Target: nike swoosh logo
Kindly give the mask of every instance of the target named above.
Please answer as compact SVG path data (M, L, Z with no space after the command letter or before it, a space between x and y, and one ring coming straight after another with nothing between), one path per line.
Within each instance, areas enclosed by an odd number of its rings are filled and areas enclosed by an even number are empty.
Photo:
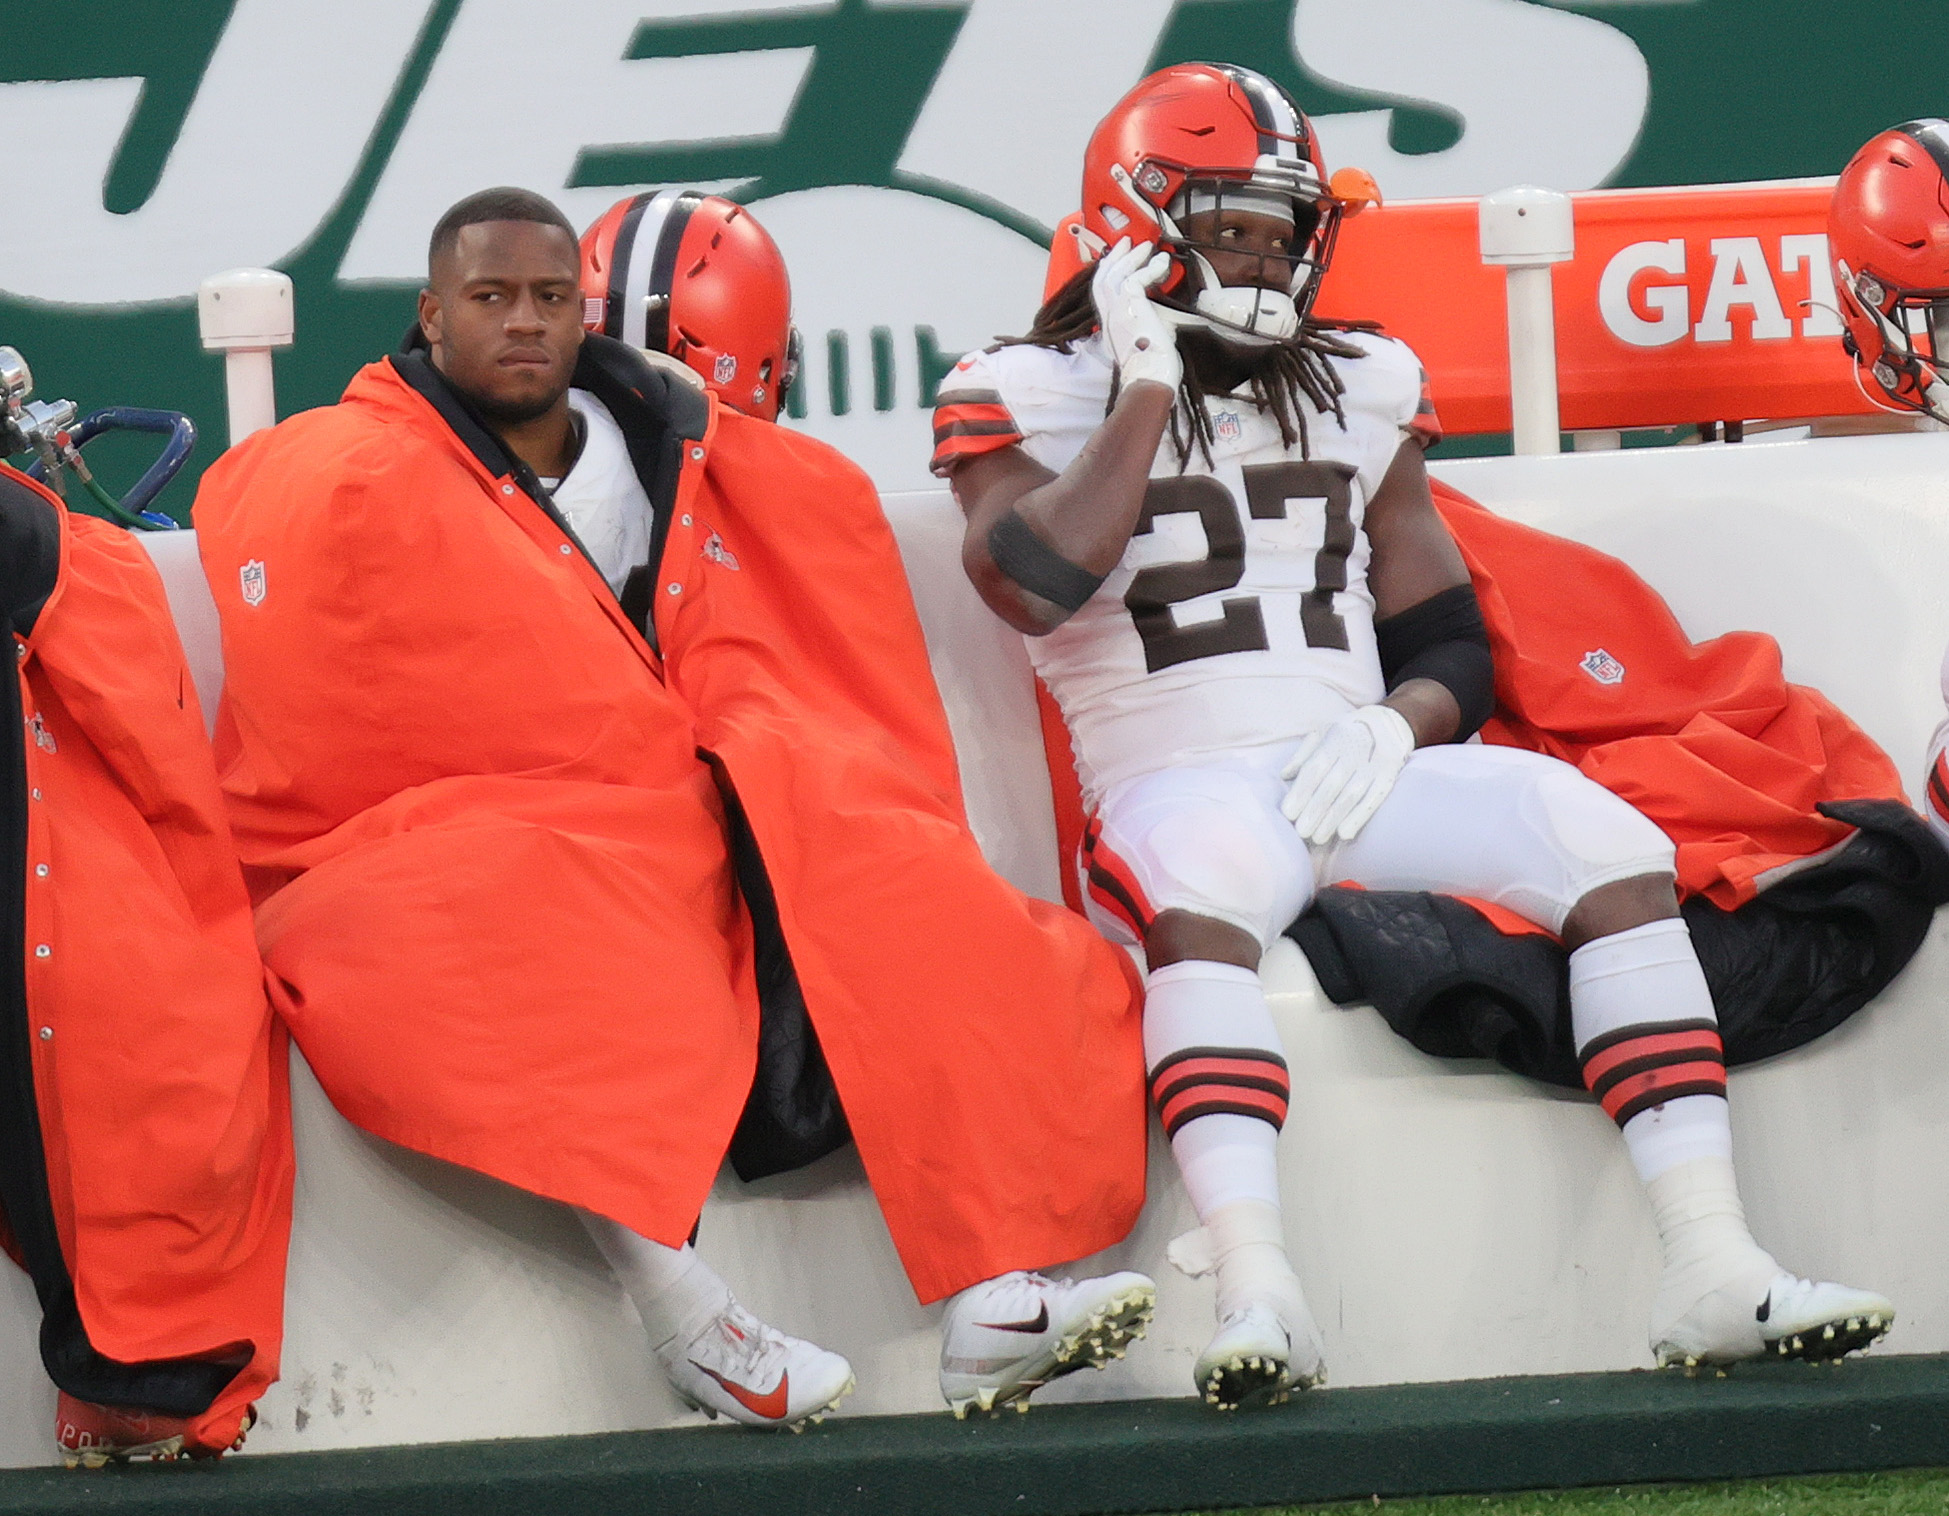
M1010 1323L975 1323L976 1326L989 1329L1030 1334L1037 1334L1047 1331L1049 1324L1049 1317L1046 1302L1041 1305L1037 1317L1025 1321Z
M789 1372L782 1373L776 1389L766 1394L758 1394L691 1360L693 1365L709 1376L737 1401L755 1414L770 1420L782 1420L788 1413Z

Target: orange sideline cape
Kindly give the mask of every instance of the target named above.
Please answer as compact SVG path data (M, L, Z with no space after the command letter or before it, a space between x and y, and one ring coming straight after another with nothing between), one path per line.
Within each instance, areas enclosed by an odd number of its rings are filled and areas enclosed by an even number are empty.
M982 862L960 812L952 750L893 543L866 479L835 453L791 432L711 408L702 435L684 446L654 591L654 652L587 560L509 476L490 472L423 395L384 362L356 375L341 404L295 418L233 450L207 474L197 506L200 546L223 621L226 687L216 741L239 843L261 901L257 923L276 1005L343 1114L375 1134L610 1217L673 1246L691 1231L751 1085L759 1018L749 926L726 863L725 818L706 755L723 767L762 851L804 994L863 1160L917 1294L927 1301L999 1272L1077 1258L1124 1236L1142 1202L1145 1133L1139 1025L1124 960L1079 920L1007 887Z
M266 1003L251 921L199 708L158 575L142 547L123 529L67 512L39 485L31 485L62 518L60 578L27 638L16 637L27 768L26 994L33 1080L54 1220L90 1346L122 1366L183 1357L249 1360L193 1425L196 1441L222 1447L240 1430L244 1410L277 1376L292 1185L286 1045Z
M1694 645L1660 597L1622 562L1591 548L1504 519L1436 480L1435 502L1467 562L1489 630L1496 669L1496 713L1482 731L1484 741L1539 751L1571 763L1655 820L1676 843L1679 889L1730 910L1753 898L1768 871L1846 841L1854 828L1816 813L1820 801L1905 797L1896 768L1884 752L1818 691L1785 682L1775 640L1757 632L1734 632ZM1606 654L1623 672L1616 682L1604 683L1583 666L1594 653Z

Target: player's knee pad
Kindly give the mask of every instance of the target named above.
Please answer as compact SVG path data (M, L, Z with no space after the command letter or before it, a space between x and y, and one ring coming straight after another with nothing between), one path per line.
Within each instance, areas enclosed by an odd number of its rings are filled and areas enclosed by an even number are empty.
M1084 869L1092 905L1123 921L1115 884L1141 908L1143 933L1156 915L1168 910L1186 911L1234 925L1266 947L1305 906L1313 886L1312 864L1305 846L1277 809L1277 793L1248 775L1222 770L1178 769L1145 776L1112 790L1093 819L1085 840Z
M1565 904L1573 904L1594 889L1632 877L1675 873L1675 847L1664 831L1632 805L1566 763L1537 768L1525 807L1562 868Z

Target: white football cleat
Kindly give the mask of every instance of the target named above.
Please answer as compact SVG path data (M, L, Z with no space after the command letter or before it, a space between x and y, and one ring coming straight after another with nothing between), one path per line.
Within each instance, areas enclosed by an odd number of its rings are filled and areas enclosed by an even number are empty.
M1303 1320L1290 1326L1271 1303L1253 1302L1226 1315L1194 1367L1194 1383L1207 1404L1226 1410L1276 1405L1288 1400L1293 1390L1311 1388L1324 1382L1323 1344L1311 1316L1302 1309Z
M951 1300L943 1319L940 1381L942 1393L957 1417L965 1417L971 1408L987 1412L1011 1403L1026 1412L1028 1395L1051 1380L1087 1367L1104 1367L1144 1333L1155 1307L1155 1283L1142 1273L1124 1272L1078 1281L1055 1281L1035 1273L1017 1271L974 1285Z
M1878 1294L1837 1284L1803 1279L1774 1266L1770 1278L1758 1279L1746 1274L1706 1293L1667 1326L1654 1325L1652 1347L1660 1366L1721 1365L1768 1356L1817 1362L1838 1359L1873 1343L1888 1331L1896 1315L1892 1303Z
M672 1339L655 1350L672 1385L684 1399L713 1417L722 1414L746 1425L799 1430L819 1420L855 1387L854 1374L846 1358L769 1327L728 1297L724 1306L685 1344Z

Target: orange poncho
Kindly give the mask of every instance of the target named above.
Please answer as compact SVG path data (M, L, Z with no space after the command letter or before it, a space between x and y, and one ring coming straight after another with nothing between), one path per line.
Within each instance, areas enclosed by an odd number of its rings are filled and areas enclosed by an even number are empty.
M194 691L157 573L141 546L124 530L63 511L52 495L7 470L4 483L34 490L61 521L59 581L25 638L16 634L18 695L25 729L25 1027L50 1211L86 1338L63 1341L61 1322L71 1309L43 1247L44 1211L14 1200L8 1213L18 1252L33 1270L49 1323L42 1342L52 1377L75 1395L191 1415L197 1442L221 1447L237 1433L244 1410L277 1376L292 1179L285 1040L265 1001L250 916Z
M217 744L240 846L260 893L259 932L277 1005L339 1109L378 1135L604 1214L670 1245L689 1234L751 1087L760 1016L750 923L733 885L715 766L750 821L806 1002L895 1242L923 1301L1000 1272L1085 1255L1122 1237L1143 1200L1144 1116L1138 1022L1123 961L1079 920L1016 892L985 867L961 816L950 743L890 534L862 475L834 453L792 433L717 410L607 339L591 338L579 372L629 432L660 517L653 650L582 553L412 359L368 366L337 406L300 416L236 449L207 474L196 510L204 561L223 620L227 685Z

